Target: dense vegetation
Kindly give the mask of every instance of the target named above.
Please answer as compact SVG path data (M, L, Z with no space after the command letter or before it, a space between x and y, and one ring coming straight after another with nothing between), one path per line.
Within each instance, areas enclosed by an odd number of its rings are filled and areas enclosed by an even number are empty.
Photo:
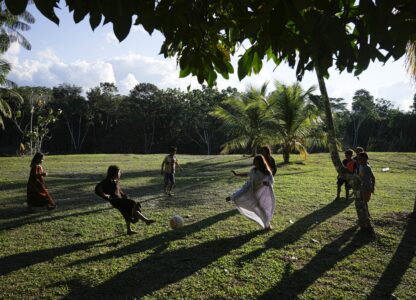
M126 96L119 95L115 84L103 83L84 93L80 87L69 85L61 85L53 88L33 87L20 87L12 90L22 95L22 100L10 94L10 90L1 97L10 105L12 118L4 118L5 130L0 131L0 154L14 155L20 143L24 143L28 151L32 139L32 147L50 153L153 153L166 152L169 145L178 145L180 153L217 154L238 136L240 142L244 139L234 125L216 113L211 113L221 107L227 110L230 116L237 115L239 121L244 120L245 132L252 131L256 138L260 137L259 130L272 138L260 138L257 143L273 144L276 152L281 152L285 147L284 139L288 136L293 136L305 145L309 152L324 150L326 125L322 122L316 122L323 119L321 97L311 94L300 102L289 97L276 97L276 93L290 95L281 85L267 95L264 90L251 89L244 92L239 92L232 88L220 91L205 87L201 90L182 91L175 89L159 89L155 85L143 83L138 85ZM371 151L416 151L416 99L409 111L405 112L395 108L388 99L375 99L367 90L357 90L352 100L352 109L347 109L345 99L331 99L334 118L340 144L345 148L360 145ZM281 126L289 122L295 123L297 128L306 121L289 117L296 114L303 116L314 114L315 126L308 126L306 131L292 133L290 127ZM263 112L267 107L261 105L265 99L272 105L274 125L270 127L264 124L259 125L259 121L268 118ZM252 150L252 142L239 144L230 150L249 154ZM253 105L259 106L256 114L252 113ZM313 109L306 111L311 105Z

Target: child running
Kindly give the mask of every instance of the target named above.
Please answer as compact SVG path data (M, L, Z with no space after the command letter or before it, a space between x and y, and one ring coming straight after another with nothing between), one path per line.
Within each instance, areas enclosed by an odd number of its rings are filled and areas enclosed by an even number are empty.
M125 220L127 228L127 234L129 235L137 233L131 229L131 223L136 223L140 219L149 225L156 221L146 218L141 212L141 207L140 203L134 201L128 198L126 194L122 191L120 187L119 182L121 176L121 172L118 166L113 165L108 167L107 174L106 178L96 185L95 189L95 193L99 196L105 200L109 201L114 208L118 209L123 216Z
M165 156L161 166L161 175L164 176L164 193L167 195L172 196L173 194L173 189L175 185L175 175L176 167L181 168L176 157L177 148L175 147L170 147L169 154Z
M352 159L353 154L353 150L349 149L344 152L345 156L345 158L342 162L343 165L347 171L349 173L353 174L357 167L357 161ZM337 181L337 195L336 199L339 200L340 198L341 188L345 183L346 201L349 197L349 193L351 189L351 187L349 183L348 183L346 179L339 175L338 174Z
M49 193L48 189L46 188L44 176L45 177L47 176L47 172L44 171L42 164L44 160L44 155L39 152L33 156L30 166L31 168L29 178L27 185L27 202L29 210L33 207L45 207L49 210L55 209L57 206L55 202Z
M273 190L273 186L274 180L271 172L263 156L258 154L253 161L254 166L249 173L243 173L239 174L234 171L232 171L235 176L244 177L248 177L247 182L231 196L226 198L226 201L233 201L237 207L241 214L253 220L262 226L266 230L272 230L271 222L275 208L275 198Z

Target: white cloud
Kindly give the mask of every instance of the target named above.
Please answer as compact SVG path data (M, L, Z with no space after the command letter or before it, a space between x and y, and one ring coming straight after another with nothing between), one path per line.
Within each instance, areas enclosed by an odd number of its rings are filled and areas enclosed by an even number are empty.
M83 60L77 60L65 63L51 47L35 54L33 59L19 60L19 48L12 47L6 55L9 60L15 63L9 78L20 85L47 86L51 87L63 83L75 84L83 87L84 91L96 86L101 82L114 82L118 87L121 94L127 94L137 83L151 83L161 88L179 88L185 90L189 85L193 88L201 88L195 77L179 78L179 71L174 58L166 59L160 57L151 57L132 52L125 55L120 55L110 59L93 61ZM406 111L411 104L415 91L410 84L401 61L389 64L388 68L375 64L371 65L359 78L345 72L341 74L335 70L330 70L330 78L326 81L329 97L341 97L350 102L355 91L362 88L366 89L376 98L385 98ZM225 80L218 74L218 88L222 89L229 86L234 87L242 91L251 86L260 87L265 81L269 81L269 90L273 89L275 79L290 84L296 81L295 71L284 64L276 68L274 64L265 62L260 74L247 77L240 82L236 74L230 75L230 80ZM307 72L302 81L302 86L306 89L313 85L317 86L317 81L315 73ZM237 57L233 57L233 64L237 73Z
M53 50L49 48L38 53L34 59L23 61L14 66L9 76L10 79L21 85L53 87L62 83L67 83L82 86L85 91L97 85L101 82L116 82L114 75L112 64L100 61L90 62L83 60L77 60L70 63L66 63L61 60Z
M109 31L105 34L104 39L108 44L118 44L119 42L118 40L112 31Z
M121 90L125 90L129 91L133 89L139 82L135 77L133 74L129 73L125 78L120 81L119 85L119 89Z

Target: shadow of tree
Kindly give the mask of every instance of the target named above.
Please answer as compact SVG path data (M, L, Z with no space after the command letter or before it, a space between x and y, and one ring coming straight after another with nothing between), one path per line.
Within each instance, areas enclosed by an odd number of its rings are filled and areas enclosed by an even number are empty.
M188 248L185 247L171 251L165 252L159 250L142 261L108 280L94 287L85 287L79 288L80 285L72 283L73 286L71 292L64 299L92 298L107 299L114 299L139 298L152 293L168 285L179 281L193 274L246 243L259 234L259 230L236 237L213 240ZM136 251L142 251L139 247Z
M392 295L412 261L416 253L416 220L412 220L410 219L406 227L402 238L392 258L368 297L368 299L391 299Z
M116 257L120 257L157 248L156 252L161 252L168 247L170 242L181 239L190 234L197 232L214 224L237 214L237 210L230 210L225 212L209 217L183 227L178 230L164 232L144 240L139 241L136 243L131 244L121 249L102 254L72 263L69 266L77 265L94 261L109 259Z
M64 298L68 299L90 298L111 299L125 299L129 297L141 297L158 290L169 284L176 282L191 275L246 243L263 231L257 231L236 237L211 240L191 247L185 247L165 252L171 242L181 239L188 235L201 230L237 214L237 210L231 210L207 218L184 227L179 230L165 232L137 242L120 249L71 263L68 267L100 260L111 259L145 251L152 250L152 254L143 260L95 287L88 286L80 280L73 280L55 283L58 285L68 285L71 289L71 293Z
M331 217L339 213L349 206L352 202L351 198L350 200L335 200L319 209L303 217L281 232L276 233L266 241L265 246L245 255L239 259L239 262L250 261L258 257L270 248L280 249L290 244L294 243L299 239L307 232Z
M339 262L343 260L360 248L369 243L373 239L359 233L355 235L356 227L352 227L344 232L340 237L323 247L316 256L311 259L303 268L292 273L286 271L280 282L274 287L267 291L257 299L297 299L299 294L303 293L310 285Z
M20 253L0 258L0 275L5 275L11 272L24 268L28 267L35 264L48 261L53 259L56 257L70 253L88 249L93 247L112 238L107 238L102 240L73 244L65 246L47 249L38 250L29 252Z
M16 220L0 223L0 229L2 230L15 229L22 226L29 224L33 224L46 222L50 222L64 219L70 217L76 217L83 216L100 212L107 210L113 209L110 205L109 207L90 210L74 213L68 214L52 215L48 215L44 213L40 213L33 215L26 215Z

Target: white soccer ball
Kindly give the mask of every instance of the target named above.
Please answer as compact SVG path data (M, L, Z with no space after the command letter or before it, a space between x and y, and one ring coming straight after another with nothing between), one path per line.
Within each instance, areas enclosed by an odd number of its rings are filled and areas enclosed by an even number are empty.
M172 217L169 222L170 226L172 229L176 229L184 226L184 220L180 215L176 215Z

